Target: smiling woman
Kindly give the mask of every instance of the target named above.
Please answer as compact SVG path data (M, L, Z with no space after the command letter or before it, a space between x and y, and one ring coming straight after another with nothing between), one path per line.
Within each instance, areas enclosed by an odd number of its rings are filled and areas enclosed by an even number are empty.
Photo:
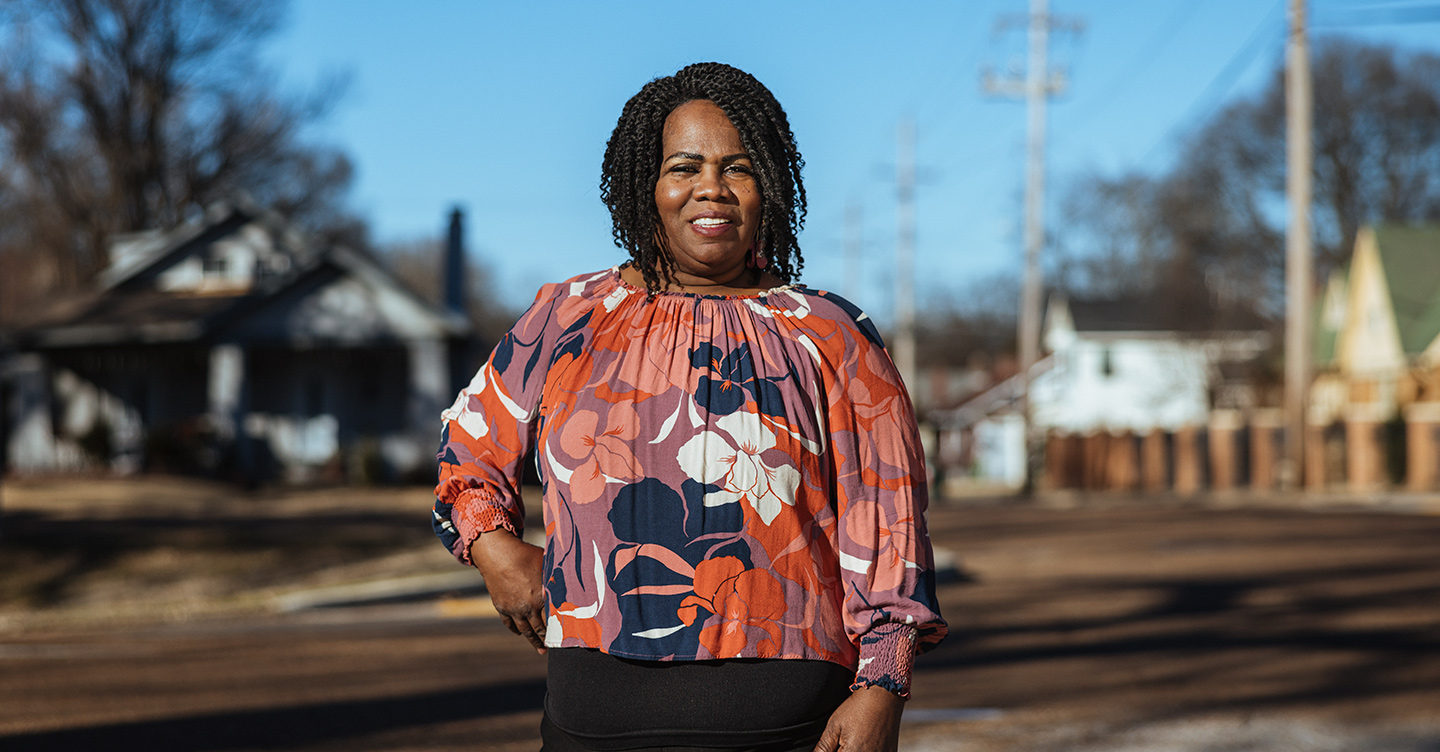
M805 212L801 160L782 108L758 80L729 66L706 62L650 83L626 105L606 150L601 193L613 216L615 240L631 257L621 266L546 286L445 415L434 529L457 558L480 569L505 624L549 657L543 749L576 751L629 749L894 750L914 655L937 644L947 631L935 605L932 556L924 524L925 470L910 400L870 320L846 300L795 283L802 261L795 237ZM539 459L546 537L544 549L522 542L518 467L532 446Z

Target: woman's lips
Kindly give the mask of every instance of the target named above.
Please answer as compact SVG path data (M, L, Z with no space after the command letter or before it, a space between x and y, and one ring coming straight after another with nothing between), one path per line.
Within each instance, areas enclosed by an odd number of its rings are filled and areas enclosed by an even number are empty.
M690 221L691 226L696 233L703 236L712 237L721 235L732 230L734 226L732 222L727 219L721 218L701 217Z

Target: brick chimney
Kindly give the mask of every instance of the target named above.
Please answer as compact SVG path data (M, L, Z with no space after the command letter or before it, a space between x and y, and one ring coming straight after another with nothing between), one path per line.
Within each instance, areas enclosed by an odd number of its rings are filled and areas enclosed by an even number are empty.
M466 269L463 240L463 212L458 206L451 211L442 275L443 304L446 309L468 317Z

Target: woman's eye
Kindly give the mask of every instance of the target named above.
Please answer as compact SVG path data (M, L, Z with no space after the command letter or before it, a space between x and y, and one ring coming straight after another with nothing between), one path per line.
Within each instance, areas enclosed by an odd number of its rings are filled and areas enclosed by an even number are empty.
M737 165L732 165L727 168L727 172L736 174L749 175L751 174L751 169L744 165L735 164Z

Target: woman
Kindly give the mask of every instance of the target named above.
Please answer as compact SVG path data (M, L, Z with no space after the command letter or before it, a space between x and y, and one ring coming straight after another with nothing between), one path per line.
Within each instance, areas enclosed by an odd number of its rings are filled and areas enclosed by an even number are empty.
M705 62L651 82L627 103L606 149L601 188L626 265L546 286L446 414L435 518L436 532L461 561L479 568L505 624L549 657L543 738L546 751L684 748L793 750L894 750L913 656L946 634L934 598L931 553L924 525L924 467L910 402L871 322L844 299L792 284L803 263L795 237L806 209L799 155L783 109L757 79L729 66ZM533 445L544 488L545 548L521 542L520 462Z

